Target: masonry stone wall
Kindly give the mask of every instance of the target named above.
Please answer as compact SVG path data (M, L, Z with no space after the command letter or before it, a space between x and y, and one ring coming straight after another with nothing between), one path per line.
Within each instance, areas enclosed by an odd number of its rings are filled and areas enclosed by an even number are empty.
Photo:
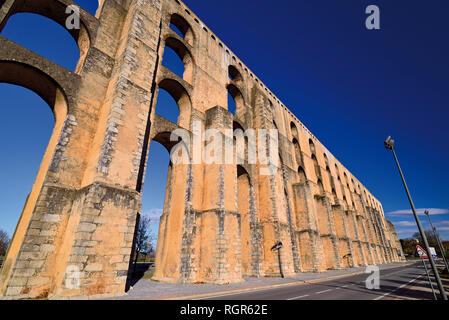
M120 294L126 291L136 225L141 208L141 197L151 141L162 143L170 152L176 143L170 140L170 133L179 128L186 129L192 140L199 139L203 147L207 146L194 131L194 123L199 123L203 129L214 129L224 140L227 129L278 129L280 165L274 175L261 175L266 164L250 164L246 155L241 165L213 163L170 164L163 212L160 222L154 280L175 283L213 283L224 284L244 281L244 276L267 277L292 276L299 272L323 272L327 270L397 261L403 257L394 227L385 219L381 204L319 141L215 34L182 2L175 0L102 0L94 17L81 8L81 30L68 31L79 45L80 59L73 73L0 36L0 81L24 86L38 93L51 107L55 115L55 127L40 169L17 226L0 275L0 294L8 298L69 298L93 295L103 297ZM22 12L32 12L43 15L64 26L67 6L74 3L69 0L44 0L4 0L0 6L0 32L12 15ZM178 122L174 123L158 115L157 99L160 90L166 90L177 102L179 109ZM165 47L171 47L185 64L185 71L181 78L162 64ZM227 98L229 92L238 106L234 115L228 111ZM279 251L271 249L280 241L284 245ZM171 24L177 25L181 35L170 29ZM71 286L74 275L80 280Z

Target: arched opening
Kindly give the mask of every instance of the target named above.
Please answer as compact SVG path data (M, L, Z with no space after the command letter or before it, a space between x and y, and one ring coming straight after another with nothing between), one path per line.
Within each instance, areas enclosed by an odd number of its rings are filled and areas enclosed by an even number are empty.
M317 184L318 186L319 194L322 195L326 194L325 193L323 184L321 180L319 178Z
M321 176L321 171L316 157L315 154L312 154L312 160L314 164L314 168L315 172L317 178L320 178Z
M0 173L0 222L0 229L6 232L11 239L18 223L22 211L30 193L51 136L55 122L53 113L44 100L31 90L18 86L4 83L0 83L0 94L2 101L2 117L9 121L3 121L0 127L1 149L4 156L0 158L0 165L2 169ZM6 251L0 253L0 261L6 255Z
M300 165L298 168L298 172L299 182L301 183L305 183L307 181L306 174L304 170Z
M160 222L162 215L171 195L170 192L172 165L167 147L167 136L164 140L161 135L150 142L149 152L142 192L142 208L140 214L140 221L147 219L149 220L146 230L142 230L148 237L145 241L144 250L138 253L134 250L133 262L137 258L138 263L133 269L134 269L131 286L145 275L151 276L154 272L155 253L158 246L158 237Z
M300 140L299 139L298 131L296 126L292 121L290 124L291 131L293 138L295 138L296 140Z
M336 192L336 191L333 187L332 189L332 193L333 199L335 204L338 204L338 198Z
M229 65L228 70L228 77L233 81L241 81L243 79L241 74L235 66L231 65Z
M152 140L148 157L147 172L145 178L145 188L143 189L142 206L148 211L142 211L150 214L156 222L152 229L157 235L154 275L155 279L173 277L180 266L178 261L173 258L173 253L179 249L171 250L167 248L179 248L182 240L174 236L182 233L183 223L182 223L189 194L187 181L191 180L191 166L187 163L179 163L172 158L178 151L189 157L188 150L184 144L170 140L171 132L163 131L156 134ZM165 189L160 187L165 185Z
M166 68L170 70L184 80L191 84L193 83L194 65L193 60L191 54L182 42L174 38L170 37L165 40L165 48L162 63Z
M178 81L170 79L164 79L159 83L158 98L156 104L156 113L160 116L172 122L177 124L181 127L187 127L189 123L191 108L191 103L189 95L185 89Z
M324 156L326 166L328 167L329 165L329 163L327 155L324 153L323 154L323 158Z
M40 15L31 13L19 13L11 16L8 20L4 28L0 34L4 37L54 62L71 71L75 71L77 65L80 58L80 51L76 42L67 30L57 23L50 19ZM60 48L65 48L62 50L55 50L55 43Z
M247 137L243 128L238 122L234 121L233 124L233 130L234 148L234 152L236 164L244 164L245 162L248 158L248 151L249 153L248 144L249 142Z
M8 220L9 234L21 210L20 217L11 240L6 259L2 272L8 273L16 258L30 221L32 213L46 177L49 173L49 169L59 140L60 135L66 119L68 107L64 92L51 77L30 66L14 62L0 61L0 95L2 99L2 104L5 103L4 118L9 120L3 123L1 127L2 137L8 137L2 149L9 157L3 157L0 162L4 169L2 173L2 197L0 206L7 206L0 212L9 214L3 221ZM48 113L42 112L42 107L46 104L51 107L54 123ZM15 183L20 183L13 195L7 193L14 190ZM15 123L14 119L21 119ZM24 88L31 90L34 94Z
M302 164L302 158L301 149L298 140L295 138L293 138L293 143L295 151L295 155L297 164Z
M173 14L171 17L170 22L170 28L175 32L182 38L190 45L193 45L194 37L194 35L191 27L189 23L181 16L177 14Z
M336 163L335 165L335 168L337 176L337 180L341 182L341 180L338 167Z
M330 183L332 189L336 188L335 187L334 179L331 173L330 169L328 165L326 165L326 171L328 179Z
M315 152L315 146L312 140L313 139L309 139L309 145L311 154L315 154L316 150Z
M237 166L237 189L238 207L238 211L240 215L241 221L241 260L242 274L245 276L252 274L251 261L251 205L250 201L252 196L250 179L247 171L241 166Z
M178 123L179 111L178 106L176 102L172 96L165 90L160 88L158 94L158 96L156 106L156 113L160 116L174 123Z
M240 114L244 111L244 101L243 96L239 89L234 85L231 84L227 86L228 94L228 111L231 112L234 116L238 116Z

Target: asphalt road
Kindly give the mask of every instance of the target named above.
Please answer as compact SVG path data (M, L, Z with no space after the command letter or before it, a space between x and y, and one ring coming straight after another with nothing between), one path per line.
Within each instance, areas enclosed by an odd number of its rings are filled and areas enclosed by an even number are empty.
M197 300L370 300L393 299L433 299L433 295L430 288L424 268L421 262L412 265L384 270L380 270L380 288L371 290L366 288L366 280L369 274L364 274L354 275L317 283L310 283L258 290L247 292L220 295L199 299ZM434 281L434 287L438 296L438 290Z

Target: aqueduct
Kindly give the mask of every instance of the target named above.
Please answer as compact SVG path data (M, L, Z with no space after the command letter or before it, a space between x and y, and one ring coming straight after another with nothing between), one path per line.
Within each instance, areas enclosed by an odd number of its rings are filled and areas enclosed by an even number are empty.
M0 274L0 295L12 298L99 296L122 294L126 287L137 219L140 213L143 185L150 143L154 140L171 150L174 144L169 138L171 132L180 127L192 132L193 121L199 121L205 129L278 129L281 170L270 176L260 174L261 164L170 164L164 209L160 222L154 279L174 283L214 283L223 284L242 281L245 276L280 276L278 255L270 249L278 242L284 243L280 255L284 276L290 276L300 272L323 272L327 270L397 261L403 258L402 250L393 227L384 217L381 204L316 138L244 64L182 2L175 0L101 0L95 17L81 9L80 30L67 30L79 45L80 59L74 73L0 36L0 81L23 86L39 94L52 109L55 116L54 130L33 187L24 207ZM0 4L0 32L14 13L26 12L42 15L64 26L67 6L73 4L71 0L2 0ZM179 108L178 122L174 123L158 115L156 103L159 89L164 89L175 99ZM182 78L161 64L165 47L173 49L186 67ZM72 267L79 269L80 286L66 286L67 269ZM235 99L236 113L228 111L228 92ZM173 24L180 32L172 30Z

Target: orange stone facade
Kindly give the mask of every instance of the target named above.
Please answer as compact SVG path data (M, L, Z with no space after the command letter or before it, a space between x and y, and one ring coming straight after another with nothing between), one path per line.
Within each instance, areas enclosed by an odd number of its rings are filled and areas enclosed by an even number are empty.
M175 283L209 283L224 284L244 281L244 277L279 277L282 273L287 277L302 272L315 272L399 261L404 257L393 226L385 219L381 204L317 139L190 9L178 0L101 0L95 17L80 9L80 29L67 30L79 45L80 59L74 73L0 36L0 81L23 86L39 94L52 108L55 118L55 126L34 184L25 204L0 274L0 295L9 298L70 298L82 296L106 297L123 293L126 289L136 224L141 208L141 197L150 143L155 140L171 151L175 143L170 140L170 133L179 128L185 129L194 139L193 122L200 123L203 130L215 129L223 136L226 129L278 129L280 166L274 175L260 175L263 164L248 164L247 153L243 164L171 164L168 173L164 210L160 220L154 280ZM0 2L0 31L12 15L23 11L44 15L65 27L66 7L73 4L71 0L5 0ZM179 107L178 122L173 123L159 116L156 103L159 89L163 89L172 95ZM185 64L185 71L182 79L161 64L165 47L171 47ZM233 96L237 109L234 115L228 111L228 92ZM279 254L271 249L278 241L284 243ZM73 285L67 279L74 275L80 280ZM182 33L182 37L169 27L174 24Z

